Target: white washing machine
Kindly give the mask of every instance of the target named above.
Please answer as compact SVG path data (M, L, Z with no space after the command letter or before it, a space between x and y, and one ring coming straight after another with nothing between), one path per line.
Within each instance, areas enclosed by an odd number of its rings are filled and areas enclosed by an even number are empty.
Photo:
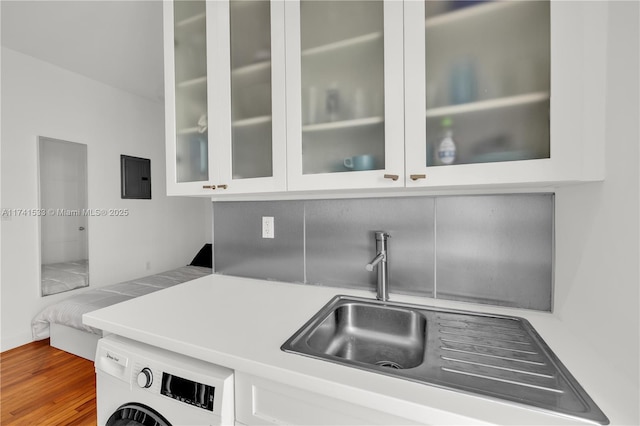
M99 426L132 426L136 425L153 426L224 425L234 425L234 379L232 370L117 336L110 335L99 340L97 347L95 360L97 395L97 418Z

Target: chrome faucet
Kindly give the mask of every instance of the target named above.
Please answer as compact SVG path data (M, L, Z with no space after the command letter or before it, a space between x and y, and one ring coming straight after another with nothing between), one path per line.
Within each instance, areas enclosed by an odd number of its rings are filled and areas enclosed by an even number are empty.
M377 255L375 257L371 262L364 267L368 271L372 271L377 266L378 277L377 280L377 292L376 299L383 301L389 301L388 291L389 273L387 265L388 256L387 251L387 241L390 236L389 232L381 231L376 231L375 234Z

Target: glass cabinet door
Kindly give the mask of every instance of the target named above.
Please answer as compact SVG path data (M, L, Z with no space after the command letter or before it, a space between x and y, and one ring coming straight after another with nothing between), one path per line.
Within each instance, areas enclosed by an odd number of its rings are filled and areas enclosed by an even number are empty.
M232 130L232 180L273 176L272 106L271 27L271 19L270 2L262 0L249 1L245 0L231 0L229 5L230 25L230 39Z
M287 87L292 89L287 98L288 127L290 131L289 143L294 149L289 151L290 187L299 185L300 189L315 188L376 187L384 184L383 176L392 164L401 174L402 161L395 161L396 152L402 154L402 2L386 2L379 0L351 1L329 0L302 0L298 2L287 2ZM400 143L391 149L390 143Z
M402 181L398 179L403 167L403 59L403 2L375 0L355 1L325 0L285 1L285 16L287 39L287 186L289 190L365 188L401 186Z
M548 1L515 1L501 2L479 1L429 1L424 2L425 16L424 26L426 91L426 167L436 167L460 164L487 163L550 158L549 116L550 104L550 6Z
M176 169L175 178L177 183L207 181L209 178L207 86L207 45L206 22L206 1L173 1L174 32L175 109L175 128L176 134L175 159Z
M383 3L379 1L324 1L302 0L300 6L302 126L303 174L310 174L385 169L384 113L384 56Z

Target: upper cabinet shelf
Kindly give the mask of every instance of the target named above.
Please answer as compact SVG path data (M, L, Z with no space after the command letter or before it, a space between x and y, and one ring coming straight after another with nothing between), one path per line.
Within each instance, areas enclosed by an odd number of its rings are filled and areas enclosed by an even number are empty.
M191 128L177 129L177 134L181 136L194 135L200 134L204 133L200 131L200 128L196 127Z
M425 27L428 29L436 28L441 26L461 24L462 25L470 21L487 18L490 19L503 19L506 14L517 11L518 3L526 3L526 1L488 1L483 3L467 6L453 11L449 11L432 16L428 16L425 21ZM434 4L438 3L444 5L446 2L434 2Z
M314 124L302 126L302 132L312 132L329 130L344 129L373 125L383 123L385 119L382 117L370 117L366 118L331 122Z
M234 121L232 124L234 128L243 127L256 126L261 125L270 124L272 120L272 116L259 116L261 117L256 117Z
M540 92L536 93L532 93L488 100L468 103L459 105L455 105L429 109L426 112L426 117L431 118L447 116L453 116L466 113L487 111L504 108L508 108L547 101L549 100L549 93L545 92Z
M375 32L373 33L342 40L328 44L306 49L301 51L301 56L309 56L321 54L349 48L356 48L363 44L372 42L383 39L383 32Z
M204 12L182 19L174 24L176 29L186 27L195 24L199 24L203 25L206 21L206 12L205 14Z
M199 77L177 83L176 88L181 89L190 88L195 86L206 85L207 79L206 75L202 77Z
M270 69L271 65L271 61L261 61L263 62L258 62L247 65L241 66L232 70L232 73L234 77L251 74L254 73L263 72Z

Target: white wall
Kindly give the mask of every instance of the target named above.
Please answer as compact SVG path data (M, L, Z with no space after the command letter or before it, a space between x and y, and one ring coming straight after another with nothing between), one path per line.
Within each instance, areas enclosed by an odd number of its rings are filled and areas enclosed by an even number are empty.
M638 392L639 375L640 305L640 247L640 195L639 154L640 138L639 124L640 68L640 35L639 30L640 2L610 2L607 81L606 178L604 182L561 188L556 194L556 269L555 314L574 329L576 334L620 370L619 380L626 381L636 394L626 396L636 407L640 396Z
M129 209L129 217L89 217L89 233L90 278L92 286L101 286L150 274L188 264L201 246L211 240L211 209L209 200L165 196L164 112L162 103L154 103L3 47L1 76L2 92L2 169L2 208L38 208L37 138L41 135L88 145L89 209ZM39 250L38 219L33 217L13 217L10 221L2 220L1 321L1 351L31 341L30 320L41 308L67 296L63 294L44 298L39 297ZM150 158L152 167L152 200L121 200L120 195L120 154Z
M0 351L2 351L2 345L1 340L2 334L2 314L1 316L2 309L1 307L3 302L2 291L2 279L1 275L2 267L2 244L0 244ZM2 151L1 147L0 148L0 207L2 206L1 199L1 195L2 175L1 171L2 155ZM0 102L0 146L1 146L2 123L2 102ZM4 49L0 48L0 80L1 80L2 69L3 63L2 59L3 55L3 50ZM0 221L0 243L2 240L2 224ZM2 99L2 85L0 81L0 100ZM1 11L2 7L0 7L0 23L1 21ZM1 45L1 36L0 34L0 47Z

